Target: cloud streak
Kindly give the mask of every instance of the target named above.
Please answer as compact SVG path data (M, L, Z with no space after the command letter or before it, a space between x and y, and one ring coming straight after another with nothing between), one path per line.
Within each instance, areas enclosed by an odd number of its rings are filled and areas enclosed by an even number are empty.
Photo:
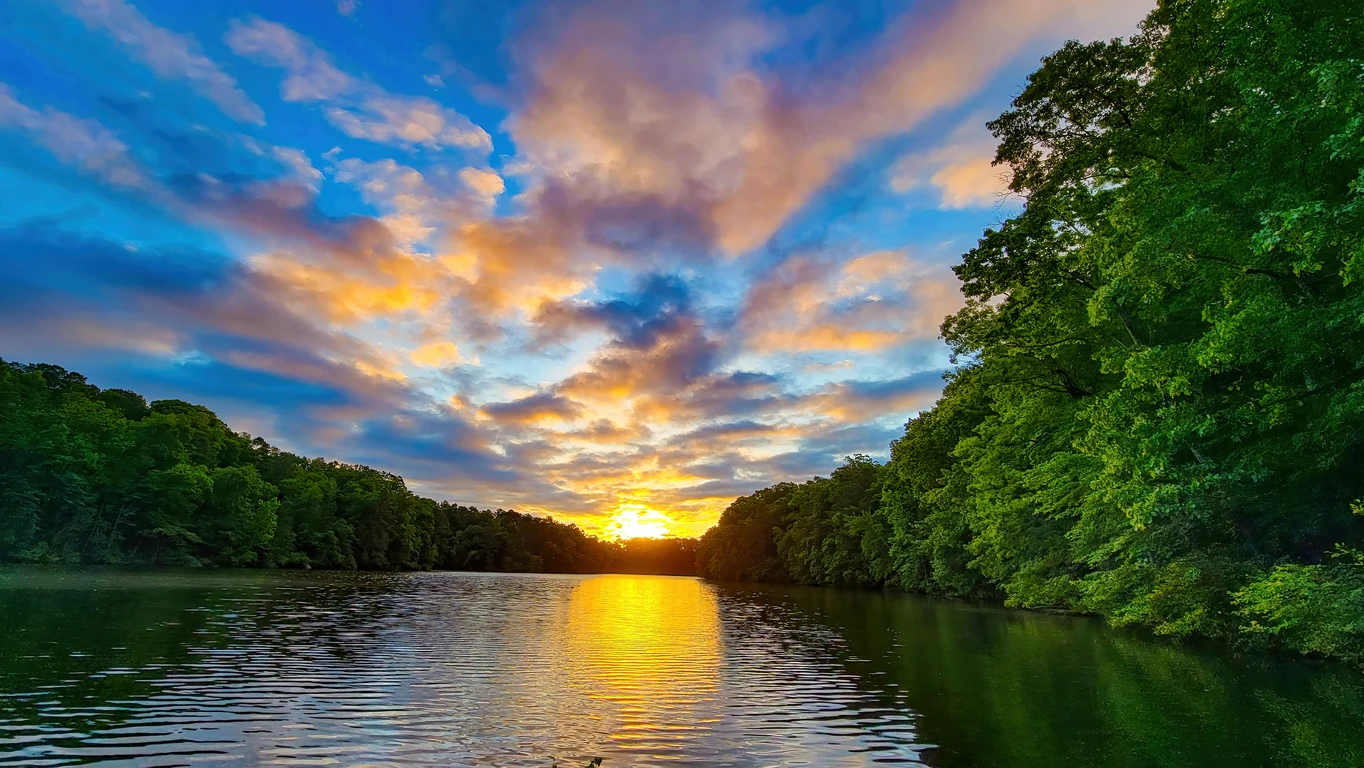
M241 122L259 124L264 122L264 111L240 89L235 80L216 63L200 52L198 43L190 36L176 33L153 24L135 8L122 0L64 0L63 7L89 27L103 32L162 78L185 81L199 93L210 100L225 114Z
M394 95L372 83L348 75L334 65L330 56L311 41L283 25L257 18L245 21L234 20L224 40L234 52L255 62L283 69L288 73L281 85L281 96L285 101L326 103L323 113L334 126L350 137L407 147L418 146L434 149L450 147L486 151L491 149L491 139L487 132L459 114L427 98Z
M23 131L37 144L45 148L60 161L77 167L119 187L145 187L147 180L129 151L129 147L106 128L93 120L84 119L50 108L34 109L17 100L8 86L0 82L0 127Z

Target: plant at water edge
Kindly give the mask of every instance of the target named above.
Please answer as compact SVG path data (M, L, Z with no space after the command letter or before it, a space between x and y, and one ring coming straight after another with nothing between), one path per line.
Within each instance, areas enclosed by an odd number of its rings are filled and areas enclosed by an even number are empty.
M1300 652L1340 657L1359 662L1364 660L1364 587L1364 552L1339 546L1329 563L1321 564L1285 564L1272 567L1232 596L1246 622L1243 632Z

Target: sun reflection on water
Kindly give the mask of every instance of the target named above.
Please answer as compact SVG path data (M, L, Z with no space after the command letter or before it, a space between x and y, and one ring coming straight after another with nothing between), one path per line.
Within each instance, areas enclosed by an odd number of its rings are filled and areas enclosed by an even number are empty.
M572 591L568 611L568 633L578 684L589 699L608 704L605 714L616 721L609 724L612 739L624 748L665 751L719 719L716 705L722 650L717 602L711 587L697 580L684 578L644 579L627 576L604 576L585 580Z

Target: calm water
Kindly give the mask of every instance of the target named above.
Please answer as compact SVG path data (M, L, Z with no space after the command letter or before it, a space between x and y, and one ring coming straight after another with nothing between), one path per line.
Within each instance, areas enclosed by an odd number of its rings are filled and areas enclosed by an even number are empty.
M615 766L856 766L888 764L959 766L1364 766L1364 675L1349 670L1176 646L1082 620L978 608L905 596L799 588L721 587L686 578L438 573L393 575L247 572L139 573L0 570L0 765L103 762L139 765L235 764L517 766L579 768L595 755Z

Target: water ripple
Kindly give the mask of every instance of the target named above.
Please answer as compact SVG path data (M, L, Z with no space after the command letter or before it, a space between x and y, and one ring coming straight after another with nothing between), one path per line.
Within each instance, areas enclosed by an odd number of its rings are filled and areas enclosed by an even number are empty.
M861 766L885 763L918 764L925 746L916 739L914 715L891 686L881 690L848 670L857 663L838 634L789 607L725 592L694 579L624 576L577 577L447 573L399 575L313 574L51 574L0 589L0 599L24 631L0 647L0 765L118 764L152 766L215 763L312 765L575 766L601 755L609 766ZM54 617L41 608L45 600L66 607Z

